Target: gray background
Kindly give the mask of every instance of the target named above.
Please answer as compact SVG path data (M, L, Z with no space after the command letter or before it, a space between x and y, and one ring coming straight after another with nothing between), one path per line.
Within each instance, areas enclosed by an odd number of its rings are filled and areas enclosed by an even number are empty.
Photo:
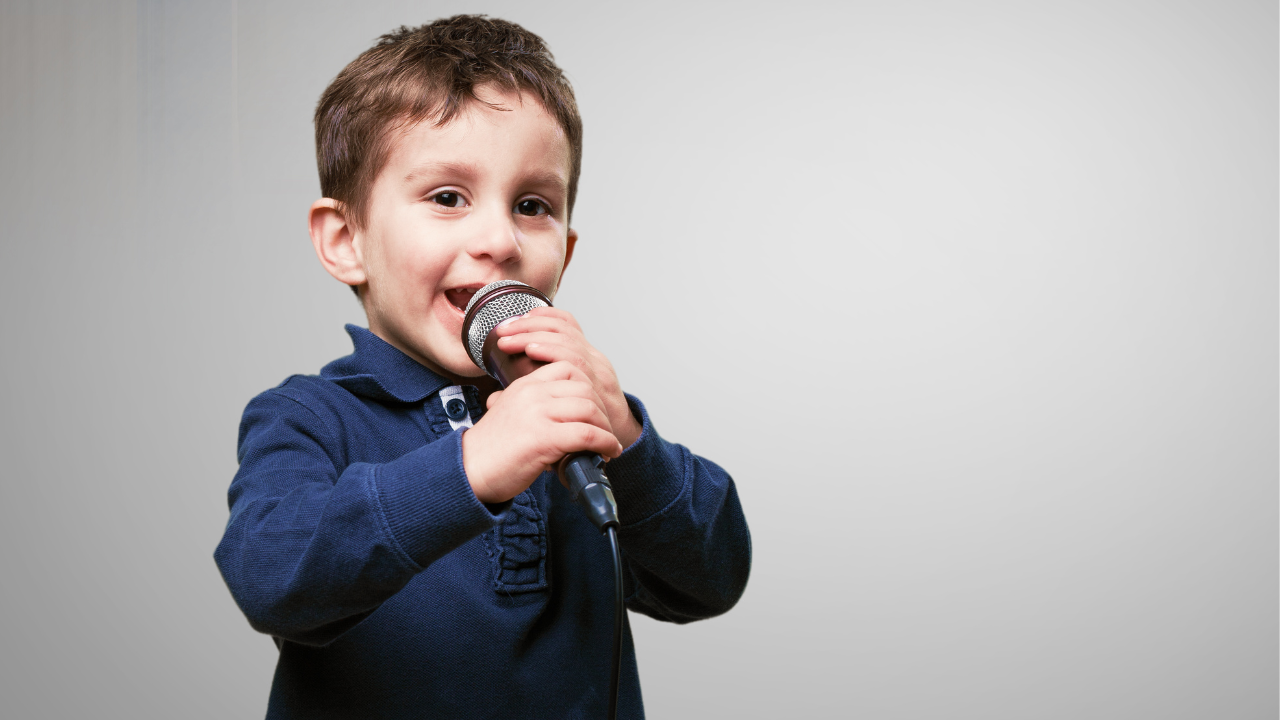
M239 614L210 559L224 524L239 413L252 394L349 351L341 323L364 318L350 293L323 272L306 239L305 210L318 195L309 115L326 82L384 31L465 10L516 20L545 37L575 85L586 123L586 155L575 224L583 238L559 299L615 364L625 387L646 399L661 431L733 472L754 534L755 566L745 599L727 616L681 628L632 617L650 717L1063 718L1273 718L1277 716L1278 39L1275 2L490 3L330 2L3 2L0 18L0 273L4 397L0 447L0 716L9 717L249 718L262 716L276 652Z

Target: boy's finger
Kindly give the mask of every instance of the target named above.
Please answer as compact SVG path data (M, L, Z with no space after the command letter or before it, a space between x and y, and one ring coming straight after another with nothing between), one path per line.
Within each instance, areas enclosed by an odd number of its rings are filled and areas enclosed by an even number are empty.
M581 334L581 330L574 319L563 311L544 308L538 308L525 315L501 324L493 330L500 337L505 337L531 331L542 330L557 332Z
M497 345L501 351L510 354L525 352L530 345L552 345L575 349L580 354L585 355L589 346L579 337L544 331L535 331L512 336L500 338Z
M611 432L606 431L596 426L582 423L564 423L556 426L553 437L554 442L558 450L566 454L581 451L592 451L612 459L621 454L623 448Z
M574 380L590 384L589 379L583 370L570 362L558 361L537 368L533 372L517 381L532 379L535 382L549 382L561 380Z
M573 315L564 309L553 307L540 307L532 310L523 317L528 318L556 318L572 324L576 327L577 323Z
M526 334L540 332L557 334L563 337L572 338L585 342L585 336L579 331L563 323L551 322L519 322L513 321L494 329L493 334L500 340L516 337Z
M555 362L568 362L590 373L591 369L591 357L581 349L577 347L548 343L532 343L522 348L521 352L525 353L533 360L550 363Z
M612 427L607 417L599 405L586 398L574 397L570 398L560 398L548 407L547 416L558 423L584 423L589 424L612 433Z
M546 397L553 399L572 398L580 398L588 400L599 407L604 408L604 403L595 388L588 382L572 380L554 381L543 384L539 389L544 392Z
M539 329L531 329L511 335L500 337L498 341L499 348L506 352L517 352L514 347L532 342L550 342L583 344L584 340L581 336L559 333L553 330Z

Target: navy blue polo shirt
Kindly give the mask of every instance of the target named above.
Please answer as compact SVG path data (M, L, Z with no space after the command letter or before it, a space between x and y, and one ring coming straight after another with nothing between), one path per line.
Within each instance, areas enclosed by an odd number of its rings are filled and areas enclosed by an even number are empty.
M462 464L460 435L483 415L476 387L453 385L363 328L348 325L355 352L324 367L318 376L295 375L253 399L244 412L239 435L240 468L229 488L230 521L214 556L228 587L253 627L276 638L280 653L267 712L268 718L605 718L614 612L610 546L549 472L509 503L485 506L471 492ZM728 611L745 589L750 563L749 535L732 480L720 467L659 436L640 401L627 397L644 430L639 439L606 467L618 501L628 609L672 622L688 622ZM625 635L619 718L644 717L629 626Z

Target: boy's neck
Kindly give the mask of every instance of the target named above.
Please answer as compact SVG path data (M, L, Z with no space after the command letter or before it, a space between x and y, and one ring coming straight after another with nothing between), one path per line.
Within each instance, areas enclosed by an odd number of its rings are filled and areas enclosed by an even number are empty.
M432 364L423 363L421 359L413 358L418 362L431 371L449 381L451 385L474 386L479 390L479 399L482 405L486 405L489 396L502 389L499 383L488 375L484 375L476 377L460 376Z
M421 356L410 348L404 347L393 338L381 332L370 322L370 331L385 342L399 350L405 355L433 373L445 379L452 385L464 386L469 385L477 387L481 404L486 406L489 395L502 389L499 383L487 374L473 377L458 375Z

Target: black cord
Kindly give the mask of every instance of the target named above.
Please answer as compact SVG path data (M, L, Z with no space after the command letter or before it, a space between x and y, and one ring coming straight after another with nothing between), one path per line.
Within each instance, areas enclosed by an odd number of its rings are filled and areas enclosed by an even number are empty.
M614 648L610 689L610 700L608 716L609 720L616 720L617 712L624 623L625 613L622 560L615 525L610 525L606 527L609 538L613 555L615 579L615 614L613 647Z

